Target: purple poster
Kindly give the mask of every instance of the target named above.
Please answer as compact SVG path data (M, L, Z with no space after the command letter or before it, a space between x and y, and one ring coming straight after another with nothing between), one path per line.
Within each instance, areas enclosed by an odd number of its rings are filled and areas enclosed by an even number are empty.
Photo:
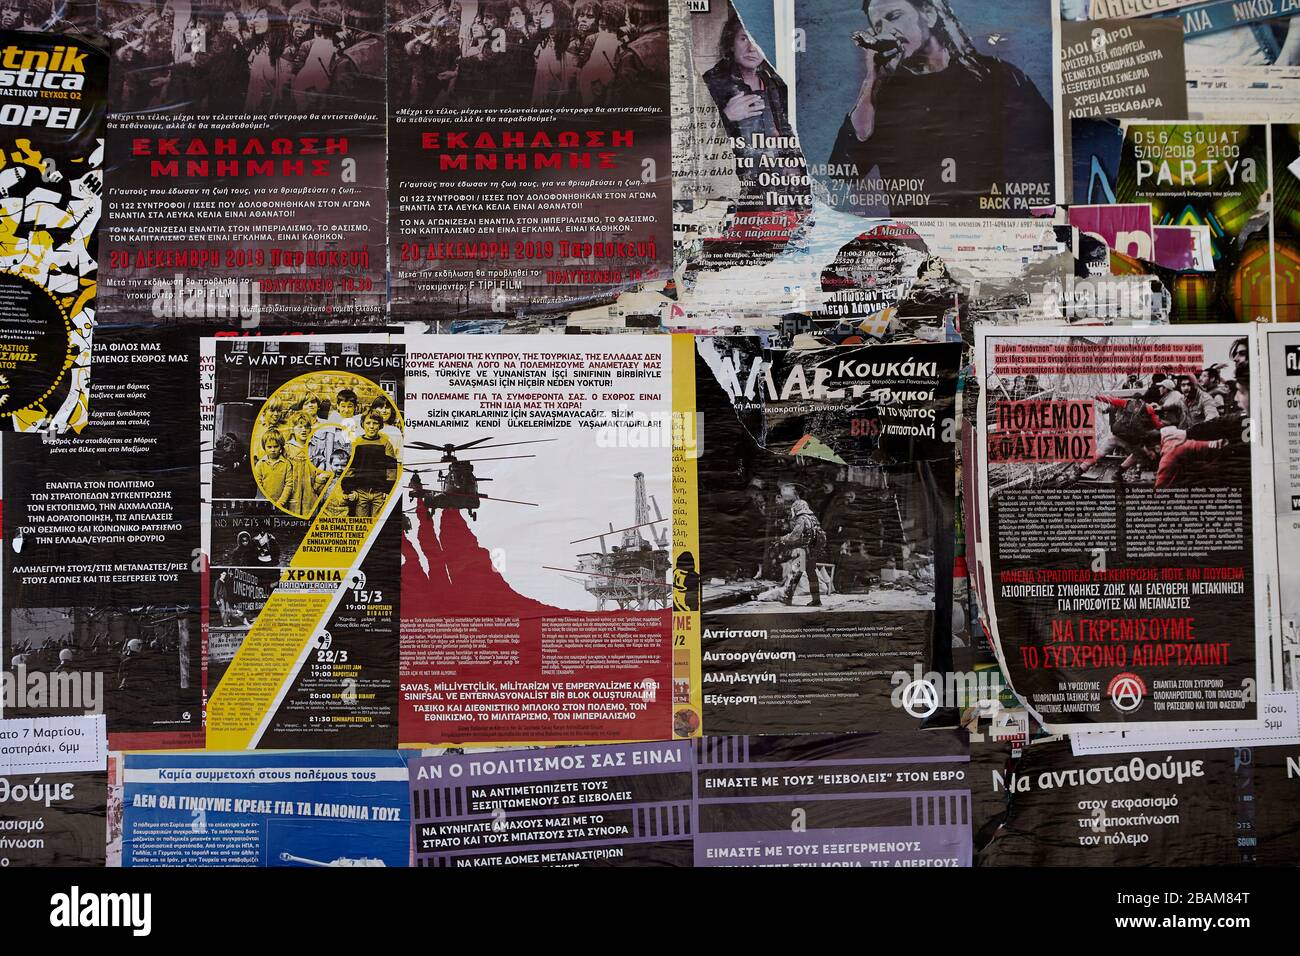
M456 867L601 865L720 866L969 866L971 862L970 777L964 742L958 734L938 732L917 737L884 734L708 737L689 741L445 755L420 758L411 763L413 847L417 866Z
M1154 227L1154 260L1157 265L1180 271L1214 271L1213 254L1209 227L1202 225L1159 225Z
M1105 242L1108 247L1126 255L1149 261L1153 259L1155 245L1151 204L1136 204L1082 205L1071 206L1068 212L1069 224L1084 233Z

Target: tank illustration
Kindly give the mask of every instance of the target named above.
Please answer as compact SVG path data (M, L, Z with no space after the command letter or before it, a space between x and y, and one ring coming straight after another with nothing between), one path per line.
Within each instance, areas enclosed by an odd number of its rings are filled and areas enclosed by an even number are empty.
M355 858L339 857L327 863L302 857L300 857L285 851L280 854L280 861L318 867L385 867L386 865L382 859L365 857Z

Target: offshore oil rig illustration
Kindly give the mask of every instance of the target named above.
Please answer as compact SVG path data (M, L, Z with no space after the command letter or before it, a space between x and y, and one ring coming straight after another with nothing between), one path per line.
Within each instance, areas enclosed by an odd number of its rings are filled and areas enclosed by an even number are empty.
M615 530L611 522L608 531L575 540L572 545L599 539L601 550L578 554L578 568L584 588L596 598L598 611L616 607L621 610L651 610L668 608L672 590L667 578L670 565L668 533L666 523L655 499L646 495L644 474L638 471L635 475L634 525ZM621 534L621 543L607 548L606 538ZM649 518L651 504L657 517ZM649 541L641 530L648 529Z

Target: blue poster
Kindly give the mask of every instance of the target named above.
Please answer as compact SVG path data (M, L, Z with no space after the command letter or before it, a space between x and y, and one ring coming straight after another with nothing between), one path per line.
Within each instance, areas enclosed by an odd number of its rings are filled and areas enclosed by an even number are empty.
M400 867L408 864L409 812L405 756L398 751L341 751L337 752L148 754L127 754L123 775L122 866L257 866Z

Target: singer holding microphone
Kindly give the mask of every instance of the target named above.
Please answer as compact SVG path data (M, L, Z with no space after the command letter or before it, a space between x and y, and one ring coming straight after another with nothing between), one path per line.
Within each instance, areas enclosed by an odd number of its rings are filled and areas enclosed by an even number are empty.
M945 0L862 0L870 30L852 34L862 51L864 76L857 98L841 126L829 160L832 177L849 183L842 206L866 214L884 207L893 216L979 215L1026 216L1028 206L1052 202L1054 136L1052 110L1028 76L1015 66L977 50ZM921 185L887 181L922 179Z

